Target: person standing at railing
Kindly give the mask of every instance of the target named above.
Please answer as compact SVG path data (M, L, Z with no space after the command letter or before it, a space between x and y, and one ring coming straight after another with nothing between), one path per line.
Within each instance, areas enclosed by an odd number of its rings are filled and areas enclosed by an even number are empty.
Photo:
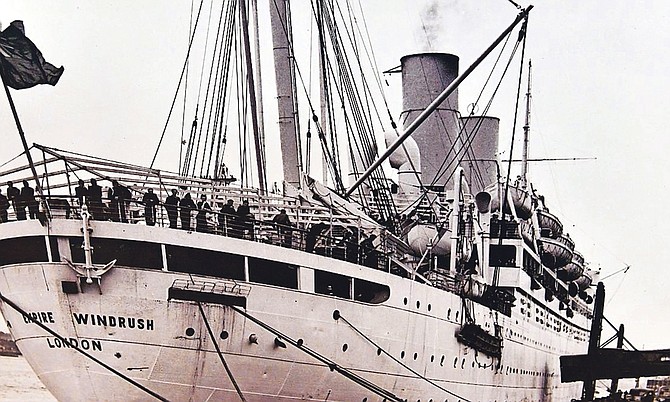
M145 217L146 225L150 226L154 226L156 221L156 207L160 202L156 194L154 193L152 188L149 188L143 197L142 201L144 205L145 209Z
M186 193L179 203L179 211L181 223L181 229L186 230L191 230L191 223L190 225L191 217L191 211L195 210L196 206L189 193Z
M201 198L197 205L198 212L196 216L196 231L205 233L209 232L207 221L207 213L212 212L212 209L207 200L206 194L202 194L200 198Z
M281 209L279 214L276 215L273 219L273 221L277 227L278 232L281 240L282 246L290 248L292 243L292 230L291 228L292 224L288 215L287 214L285 209Z
M359 245L360 250L362 259L362 263L367 266L373 268L378 268L378 252L374 243L374 242L377 237L375 234L370 234L367 238L362 241Z
M220 210L218 216L218 229L220 234L228 235L231 231L232 225L231 224L235 218L236 212L234 205L234 201L232 199L228 199L226 204L223 205Z
M179 205L180 200L178 196L178 192L176 189L172 189L171 192L172 194L167 197L164 204L165 209L168 216L169 224L170 228L176 229L177 227L178 203Z
M88 201L88 190L85 185L84 180L79 179L81 180L78 180L78 185L75 189L75 195L77 199L78 203L80 207L83 206L84 202Z
M30 219L36 219L39 208L39 205L34 195L34 189L30 187L28 181L24 180L20 195L20 199L23 206L21 207L23 215L23 219L25 219L25 207L27 207L29 212Z
M126 210L126 204L128 199L129 201L132 197L130 191L124 186L120 184L114 179L112 182L112 190L111 201L110 206L112 210L112 220L127 223Z
M26 220L25 211L25 206L21 215L19 207L21 204L20 190L13 186L13 182L9 180L7 190L7 195L8 199L11 203L15 213L17 219L22 220Z
M90 213L93 219L104 220L103 206L102 201L102 189L97 183L96 179L91 178L88 190L88 200L90 208Z
M242 203L237 210L237 222L241 232L242 237L246 236L248 230L253 240L253 231L252 222L253 216L250 212L249 201L245 199Z
M8 221L8 213L7 211L9 207L9 203L8 198L4 195L2 193L0 189L0 223L3 223Z

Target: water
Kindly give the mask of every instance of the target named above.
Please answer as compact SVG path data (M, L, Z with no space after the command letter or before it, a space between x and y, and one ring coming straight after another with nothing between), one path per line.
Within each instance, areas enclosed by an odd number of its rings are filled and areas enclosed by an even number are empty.
M10 357L0 356L0 401L7 402L33 402L56 401L56 399L51 395L33 372L26 360L22 357Z

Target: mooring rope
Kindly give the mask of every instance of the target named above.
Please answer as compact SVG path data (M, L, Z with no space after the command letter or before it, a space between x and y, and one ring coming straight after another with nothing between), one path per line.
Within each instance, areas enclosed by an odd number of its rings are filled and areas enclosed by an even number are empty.
M0 299L12 308L38 326L50 334L59 339L67 346L74 349L88 358L94 361L104 368L121 378L155 398L161 401L169 402L168 399L151 390L127 376L81 349L78 346L71 343L65 338L39 321L32 320L26 311L21 308L13 302L0 293Z
M471 402L466 398L446 389L428 378L422 375L393 356L361 331L351 323L337 311L333 314L333 318L337 320L341 319L348 325L356 332L380 351L409 371L414 374L419 378L424 380L430 384L443 391L455 397L464 402Z
M234 311L247 318L276 336L289 342L295 347L325 364L326 364L331 371L337 371L338 373L380 396L394 402L405 402L401 398L362 377L339 365L333 361L313 350L305 346L301 340L296 341L262 321L254 317L248 313L234 306L230 306Z
M219 347L207 318L205 314L201 303L199 301L198 304L199 310L205 324L211 340L214 345L222 364L227 372L228 376L236 390L242 402L247 402L229 367Z

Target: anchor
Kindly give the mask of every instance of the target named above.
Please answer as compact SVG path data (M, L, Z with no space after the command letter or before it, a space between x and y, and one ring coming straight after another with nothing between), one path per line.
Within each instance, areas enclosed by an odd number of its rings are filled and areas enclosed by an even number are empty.
M79 279L78 284L79 292L83 292L81 285L81 279L85 278L86 284L91 284L95 281L98 286L99 292L102 295L101 282L101 277L113 267L117 261L116 259L113 260L101 267L97 267L93 265L92 258L93 246L92 248L90 235L92 230L89 226L90 214L87 205L83 202L81 213L83 224L82 229L84 240L82 247L84 251L85 258L85 262L83 266L76 265L65 257L60 258L77 274Z

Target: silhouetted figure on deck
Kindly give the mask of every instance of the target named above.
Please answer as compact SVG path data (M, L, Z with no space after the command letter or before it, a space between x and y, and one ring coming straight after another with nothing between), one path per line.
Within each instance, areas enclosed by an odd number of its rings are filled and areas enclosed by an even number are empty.
M85 185L84 180L79 179L81 180L78 180L78 185L75 189L75 195L77 199L79 207L80 205L81 207L84 203L88 201L88 190Z
M281 209L279 214L278 214L273 218L273 222L276 224L281 241L283 247L291 247L292 239L292 230L291 228L292 224L288 215L287 214L285 209Z
M178 196L177 197L178 191L175 189L171 189L172 194L167 197L164 204L165 209L168 216L169 224L170 228L176 229L177 225L178 205L180 200Z
M21 207L22 213L20 210L21 203L20 190L13 186L13 182L9 180L7 190L7 197L11 204L17 219L26 220L25 206Z
M131 194L127 187L120 184L115 180L112 183L112 190L111 201L110 206L112 210L112 220L127 223L126 209L126 205L128 201L132 198Z
M209 232L207 220L207 213L213 211L207 200L206 194L202 194L200 200L197 205L198 212L196 216L196 231L205 233Z
M8 221L8 213L7 211L10 205L9 202L8 198L4 195L2 193L0 189L0 223L3 223Z
M20 193L20 199L23 206L21 209L23 209L23 219L25 219L25 207L29 207L28 208L30 219L36 219L39 208L38 202L35 198L34 193L34 189L30 187L28 181L24 179L23 183L23 187Z
M378 267L378 253L374 244L374 240L378 237L374 234L372 234L362 241L359 245L363 264L369 267L376 268Z
M156 221L156 207L160 202L157 196L153 191L153 189L149 188L142 198L142 201L144 205L145 217L146 224L149 226L154 226Z
M181 223L181 228L184 230L191 230L191 211L194 211L197 207L191 197L189 193L186 193L179 203L179 211Z
M242 204L238 207L237 212L237 223L240 230L242 236L245 236L248 231L253 239L253 229L252 224L253 216L250 211L249 202L248 200L244 200Z
M90 184L88 190L88 201L91 215L93 219L104 220L105 218L104 210L102 202L102 189L97 183L97 179L90 179Z
M305 245L305 251L310 252L314 252L315 250L316 244L319 238L322 237L322 233L329 227L324 223L320 222L311 226L306 236Z
M236 217L236 211L234 205L233 199L228 199L226 204L224 204L219 212L218 217L218 227L219 233L227 235L234 235L233 223Z

